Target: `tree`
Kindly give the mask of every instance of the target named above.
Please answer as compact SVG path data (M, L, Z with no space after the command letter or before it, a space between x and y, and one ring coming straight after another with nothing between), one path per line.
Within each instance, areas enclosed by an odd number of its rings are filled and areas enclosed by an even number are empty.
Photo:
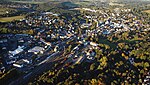
M29 34L33 35L33 33L34 33L32 29L30 29L28 33Z
M122 50L124 48L125 44L126 43L118 43L118 45Z
M17 70L16 69L12 69L10 70L5 74L0 77L0 83L6 85L10 82L5 82L7 81L11 81L11 80L16 78L19 77L19 74Z
M106 56L104 56L98 61L100 62L100 66L104 68L107 66L107 62L108 60Z
M124 45L126 46L124 47L126 50L130 48L129 47L128 45Z
M104 43L105 49L110 49L110 46L105 44Z
M149 63L147 62L144 63L144 68L148 68L149 67Z
M91 85L93 85L97 84L97 80L95 79L93 79L90 81Z
M95 66L95 63L94 63L90 65L90 70L94 70Z

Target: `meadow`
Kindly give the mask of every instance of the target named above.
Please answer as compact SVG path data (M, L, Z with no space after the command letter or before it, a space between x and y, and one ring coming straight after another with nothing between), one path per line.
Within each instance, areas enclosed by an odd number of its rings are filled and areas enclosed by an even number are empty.
M10 22L14 20L19 20L24 18L26 16L23 15L21 16L16 16L8 17L4 17L0 18L0 22Z
M0 15L6 14L6 13L11 11L15 11L15 9L5 7L4 9L4 7L0 7Z
M147 10L143 11L150 14L150 10Z
M46 2L42 1L22 1L14 0L13 2L21 3L34 4L42 4Z

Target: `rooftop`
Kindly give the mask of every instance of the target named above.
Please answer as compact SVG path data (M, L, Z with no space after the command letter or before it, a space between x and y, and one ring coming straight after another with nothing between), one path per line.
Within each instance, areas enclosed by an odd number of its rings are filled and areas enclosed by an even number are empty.
M28 50L28 52L39 53L39 52L44 50L44 48L42 47L37 46L33 48Z

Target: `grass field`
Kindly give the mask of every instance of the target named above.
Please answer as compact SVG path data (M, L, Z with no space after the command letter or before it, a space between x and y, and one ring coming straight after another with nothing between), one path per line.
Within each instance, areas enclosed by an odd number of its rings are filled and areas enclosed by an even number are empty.
M24 18L26 16L14 16L12 17L6 17L0 18L0 22L10 22L14 20L19 20Z
M150 14L150 10L147 10L143 11Z
M7 10L8 12L11 11L15 11L15 9L9 8L4 8L0 7L0 15L6 14Z
M109 3L109 5L114 6L124 6L124 4L113 3Z
M22 3L35 4L42 4L46 2L41 1L14 1L12 2Z
M75 4L84 6L85 5L89 5L91 3L87 2L76 2Z

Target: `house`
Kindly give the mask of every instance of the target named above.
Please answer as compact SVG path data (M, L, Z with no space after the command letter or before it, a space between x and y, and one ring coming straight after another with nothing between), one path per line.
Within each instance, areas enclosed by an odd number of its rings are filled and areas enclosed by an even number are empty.
M33 54L43 53L44 49L43 47L36 46L33 48L28 50L28 52L35 53Z
M12 64L16 62L16 59L6 59L6 64Z
M98 44L94 42L90 42L90 45L97 47L98 45Z
M40 38L40 41L47 45L51 46L51 43L50 42L46 42L44 39Z
M17 49L13 51L9 51L9 52L12 56L16 56L15 55L20 53L24 51L24 49L23 51L24 46L18 46L18 48Z
M95 56L97 54L92 50L88 50L90 51L86 52L86 55L89 56Z
M85 42L85 40L83 40L84 44L84 46L88 45L89 43L90 42Z
M87 59L90 60L94 60L96 58L88 56L87 55Z
M0 74L5 72L5 67L4 66L0 68Z
M134 64L134 58L129 58L130 63L133 64Z
M89 23L83 23L81 26L81 28L86 28L92 26L92 24L91 23L87 24Z
M13 64L14 67L22 68L23 66L23 64Z
M95 59L96 53L93 49L94 48L91 48L86 52L87 60L89 63L90 61Z
M107 35L111 33L110 32L109 30L103 30L103 34Z
M22 39L21 39L17 42L22 43L25 41Z
M77 64L82 62L84 59L84 57L82 56L80 56L75 63Z
M89 19L93 17L90 16L84 16Z
M1 41L0 39L0 43L7 43L9 41L6 39L2 39Z
M31 63L33 62L26 59L22 59L13 64L13 66L18 68L22 68L26 65Z
M148 72L145 79L144 80L143 84L146 85L150 85L150 81L149 83L150 79L150 73Z
M59 46L56 45L54 49L54 52L58 52L57 51L59 47Z
M72 49L74 50L72 51L79 50L79 45L78 45Z

